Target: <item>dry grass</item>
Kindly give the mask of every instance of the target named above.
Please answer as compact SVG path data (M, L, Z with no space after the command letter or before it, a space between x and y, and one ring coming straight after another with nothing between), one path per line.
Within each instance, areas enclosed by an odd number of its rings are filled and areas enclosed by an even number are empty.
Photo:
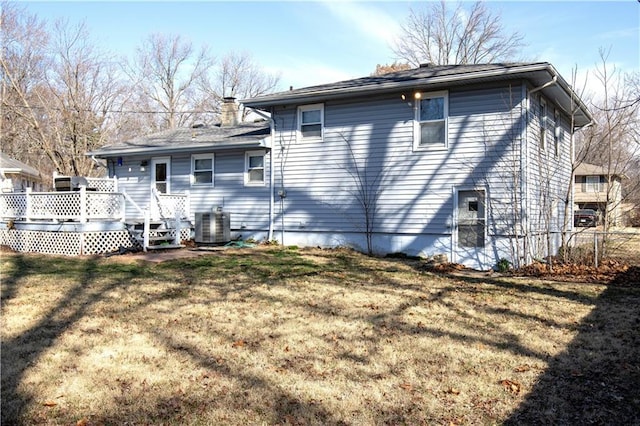
M431 274L420 261L373 259L347 250L291 250L272 247L219 252L197 258L153 264L122 258L74 259L10 253L2 253L2 424L355 424L394 424L601 423L640 422L640 336L640 288L632 285L608 286L601 284L562 283L471 274L448 276Z

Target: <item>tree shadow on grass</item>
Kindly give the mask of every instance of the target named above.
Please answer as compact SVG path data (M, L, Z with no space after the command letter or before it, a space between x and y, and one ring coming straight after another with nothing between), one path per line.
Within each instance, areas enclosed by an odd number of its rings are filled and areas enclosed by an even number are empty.
M3 271L2 300L3 311L9 301L17 296L22 279L32 274L38 274L48 277L61 277L76 276L76 282L65 289L58 302L52 305L40 319L19 335L2 339L1 348L1 383L2 395L1 414L2 424L20 424L24 408L33 403L34 396L20 390L20 385L29 368L33 367L45 352L56 345L59 338L76 323L84 318L91 307L103 299L105 293L116 288L126 288L132 276L115 279L103 286L92 287L96 274L103 274L95 260L90 259L85 262L69 262L61 257L52 257L43 262L39 256L31 257L18 254L13 257L14 264L9 273ZM56 297L56 295L43 294L39 297Z
M549 366L519 408L505 421L505 425L537 424L572 425L583 424L640 424L640 283L636 281L640 273L640 268L633 267L613 280L599 297L593 310L580 325L578 334L565 351L550 361Z

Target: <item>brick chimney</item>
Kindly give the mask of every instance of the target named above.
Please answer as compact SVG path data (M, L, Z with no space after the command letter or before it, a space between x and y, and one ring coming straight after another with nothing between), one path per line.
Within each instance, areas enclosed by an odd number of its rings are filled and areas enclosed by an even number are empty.
M231 127L239 124L238 114L239 116L238 105L234 97L224 97L221 108L221 127Z

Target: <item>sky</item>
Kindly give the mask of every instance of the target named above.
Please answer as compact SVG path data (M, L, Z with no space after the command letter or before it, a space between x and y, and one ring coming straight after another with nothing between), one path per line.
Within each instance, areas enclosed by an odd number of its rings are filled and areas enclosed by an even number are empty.
M21 2L29 12L50 23L61 17L72 23L85 23L94 41L104 49L118 56L131 56L139 44L151 33L177 34L197 47L207 45L214 55L219 57L231 51L247 52L267 71L281 74L280 89L296 88L371 75L377 65L396 61L392 48L411 9L429 8L430 3L425 1L333 1L208 1L186 2L158 1L73 1ZM519 60L550 62L569 83L574 69L578 72L578 90L586 79L591 91L597 92L595 81L595 69L601 66L600 49L609 51L607 64L623 72L640 71L640 0L596 1L488 1L487 6L492 12L500 15L505 31L523 34L525 43Z

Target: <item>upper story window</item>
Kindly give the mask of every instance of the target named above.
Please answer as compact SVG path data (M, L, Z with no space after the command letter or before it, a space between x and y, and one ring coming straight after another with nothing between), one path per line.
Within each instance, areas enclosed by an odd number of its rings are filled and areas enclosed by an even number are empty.
M416 112L414 134L414 149L423 149L442 148L447 147L448 143L447 120L448 122L448 94L445 90L441 92L419 93L415 94L416 102Z
M213 186L214 180L213 181L214 171L214 154L194 154L191 159L192 177L192 185L197 186Z
M541 98L540 105L539 128L539 140L540 148L544 150L546 147L546 134L548 121L547 116L547 105L545 100Z
M598 175L592 175L590 176L586 176L585 179L585 192L600 192L600 176Z
M264 151L248 151L245 156L245 185L254 185L259 186L264 185L265 179L265 155Z
M298 130L301 140L306 141L308 140L313 141L321 141L323 137L324 117L324 104L316 104L303 106L298 108Z
M554 110L554 153L557 158L560 152L560 145L562 142L563 134L560 121L560 115L558 110Z

